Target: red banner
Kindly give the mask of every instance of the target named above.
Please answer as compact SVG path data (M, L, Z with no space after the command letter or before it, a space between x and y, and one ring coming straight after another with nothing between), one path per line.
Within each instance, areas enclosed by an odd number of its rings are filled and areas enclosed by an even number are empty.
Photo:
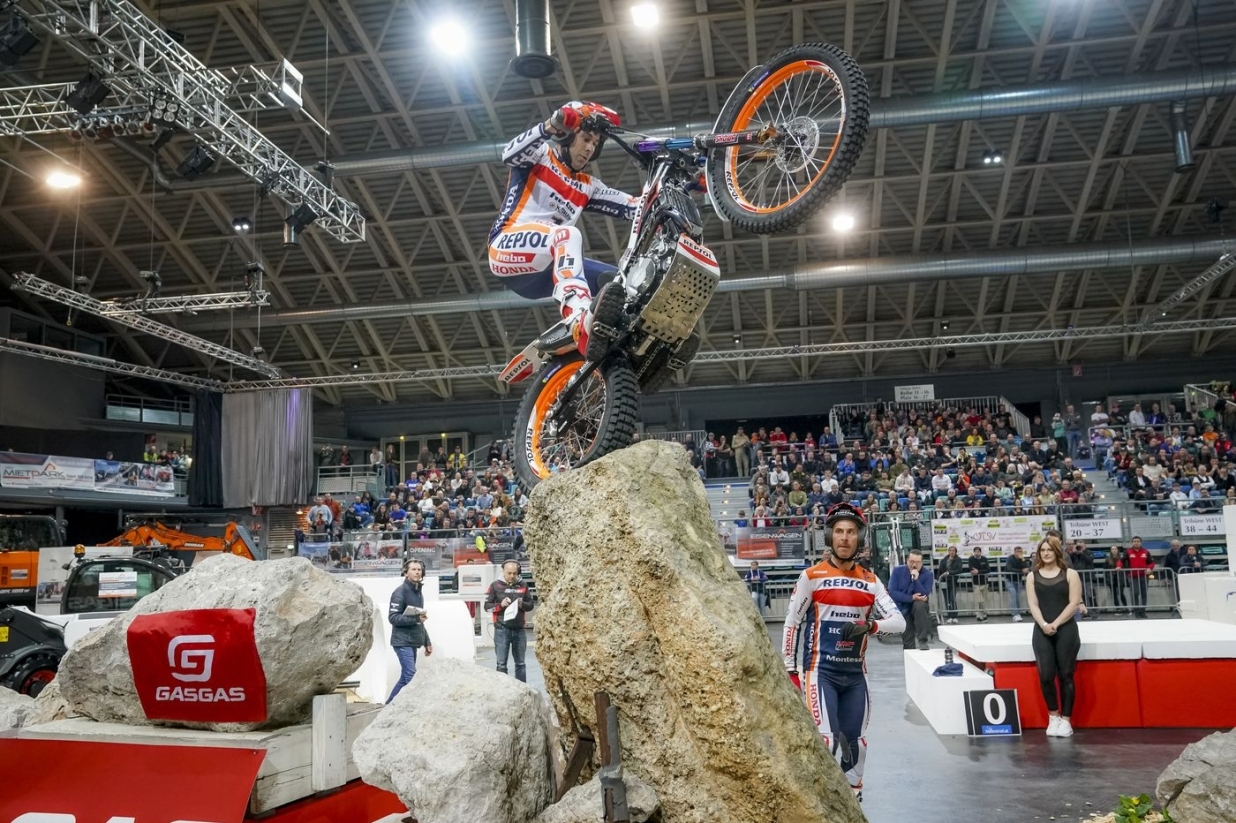
M264 722L267 718L266 683L254 636L255 609L204 609L139 615L127 629L127 643L139 699L148 719L218 723L235 722Z
M140 823L172 823L176 821L197 821L201 823L238 823L244 819L248 799L266 751L262 750L215 747L169 746L0 738L0 772L8 789L0 791L0 823L103 823L110 820L131 820Z

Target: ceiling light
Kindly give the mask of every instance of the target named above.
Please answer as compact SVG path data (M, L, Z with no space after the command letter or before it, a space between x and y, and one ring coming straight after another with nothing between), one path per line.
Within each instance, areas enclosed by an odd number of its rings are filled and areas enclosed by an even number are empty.
M237 234L245 233L251 230L252 225L248 217L244 216L238 216L232 219L232 227Z
M1001 165L1003 162L1003 154L998 150L993 150L991 151L985 151L982 156L982 161L984 165Z
M351 366L352 370L358 370L360 367L360 361L352 361Z
M17 14L13 14L0 32L0 64L7 66L14 66L21 57L33 49L40 41L30 29L28 24L24 18Z
M62 171L53 171L46 177L46 183L53 188L62 189L74 188L80 185L81 181L81 177L75 173Z
M947 331L948 330L950 325L948 321L943 321L941 324L941 329L945 331Z
M846 212L839 212L832 217L831 224L834 231L839 232L848 232L854 229L856 221L852 213Z
M457 20L451 17L447 17L438 21L430 31L430 37L436 48L441 52L454 56L462 53L467 49L469 38L467 29Z
M94 73L89 71L76 85L74 89L66 99L66 103L80 114L84 115L89 113L113 91Z
M637 27L644 28L651 28L657 26L659 22L659 11L657 6L652 3L637 3L631 7L632 20Z

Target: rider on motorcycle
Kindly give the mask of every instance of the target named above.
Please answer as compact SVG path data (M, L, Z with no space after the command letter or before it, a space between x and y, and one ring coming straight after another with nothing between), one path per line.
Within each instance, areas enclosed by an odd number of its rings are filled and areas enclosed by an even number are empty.
M600 116L617 126L617 114L595 103L574 101L558 109L550 118L512 139L504 148L502 159L511 169L503 206L491 230L488 245L491 271L523 298L537 299L552 295L559 302L563 319L558 336L549 336L553 355L575 348L585 354L591 325L591 304L599 276L616 271L614 267L583 257L583 234L575 225L585 210L631 221L636 210L637 198L610 187L582 170L601 153L605 136L592 129L592 118Z

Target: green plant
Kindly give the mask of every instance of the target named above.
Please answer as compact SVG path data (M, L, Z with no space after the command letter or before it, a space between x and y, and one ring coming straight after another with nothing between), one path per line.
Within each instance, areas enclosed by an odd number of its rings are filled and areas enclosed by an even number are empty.
M1119 800L1119 806L1115 811L1115 823L1143 823L1154 810L1152 797L1144 793L1137 797L1121 796ZM1160 823L1175 823L1170 814L1166 811L1158 812Z

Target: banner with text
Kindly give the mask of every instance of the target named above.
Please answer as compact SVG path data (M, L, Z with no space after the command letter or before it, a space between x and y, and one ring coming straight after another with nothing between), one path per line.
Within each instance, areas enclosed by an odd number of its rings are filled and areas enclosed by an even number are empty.
M1096 518L1094 519L1070 519L1064 521L1064 537L1069 540L1122 541L1122 527L1120 518Z
M1014 548L1020 545L1029 555L1048 530L1057 528L1055 516L1023 516L1013 517L942 519L932 521L932 549L934 557L939 558L947 554L947 549L954 546L963 557L971 555L975 546L983 549L985 555L992 557L1011 555Z
M935 400L934 384L919 384L917 385L902 385L894 387L894 400L899 403L906 402L915 402Z
M1220 513L1208 514L1191 514L1181 513L1180 518L1180 534L1184 537L1209 537L1225 535L1224 515Z
M94 490L94 461L88 459L13 453L0 453L0 487L22 489L55 489Z
M0 454L0 487L16 489L53 489L90 491L152 496L173 496L175 492L173 472L170 466L55 456L10 453Z
M799 528L764 528L738 527L726 522L720 535L726 552L732 564L738 567L747 567L752 560L759 561L762 566L802 566L805 562L806 531Z

